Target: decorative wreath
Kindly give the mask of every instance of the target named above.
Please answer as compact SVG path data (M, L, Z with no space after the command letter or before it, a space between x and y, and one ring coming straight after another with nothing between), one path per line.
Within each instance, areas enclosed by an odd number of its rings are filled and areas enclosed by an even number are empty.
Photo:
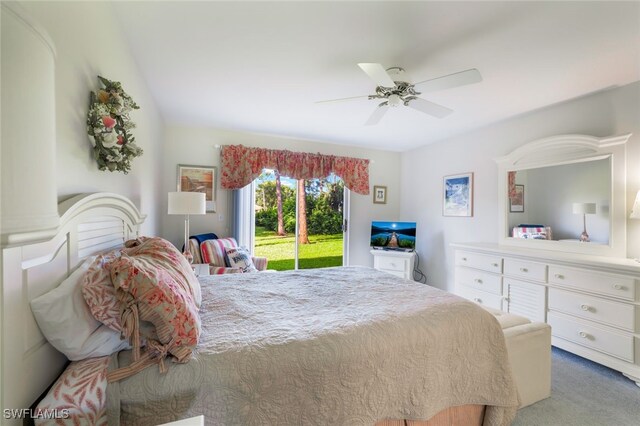
M135 144L135 138L129 131L136 127L129 117L129 111L140 108L122 88L122 83L111 81L98 75L98 79L105 87L96 93L91 91L90 98L90 104L87 119L87 131L93 147L94 155L100 170L120 171L126 174L130 171L132 159L142 155L143 150Z

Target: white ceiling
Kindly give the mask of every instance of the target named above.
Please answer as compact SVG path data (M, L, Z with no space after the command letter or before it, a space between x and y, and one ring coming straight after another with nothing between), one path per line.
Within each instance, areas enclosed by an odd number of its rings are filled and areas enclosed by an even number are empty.
M167 122L241 130L374 148L402 151L426 144L513 116L600 90L640 80L640 2L302 2L173 2L117 2L113 4L140 68ZM355 65L359 62L379 62L386 67L403 66L416 82L475 67L483 75L483 82L421 96L456 111L441 121L405 107L391 109L378 126L363 126L378 102L364 98L342 103L318 104L314 101L374 93L375 84Z

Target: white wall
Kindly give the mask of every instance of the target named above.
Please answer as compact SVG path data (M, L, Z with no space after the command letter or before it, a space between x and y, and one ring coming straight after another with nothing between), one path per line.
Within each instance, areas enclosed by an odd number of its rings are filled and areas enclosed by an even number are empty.
M498 229L497 202L498 198L497 177L497 166L493 159L507 154L519 146L536 139L561 134L584 134L602 137L606 136L633 133L627 145L627 205L630 212L635 195L640 188L640 93L640 81L626 86L597 93L513 118L466 134L403 153L401 164L401 218L418 220L417 250L422 260L430 284L443 289L453 290L453 251L448 245L453 242L497 242ZM442 217L442 176L470 171L475 173L475 195L474 218ZM640 220L627 220L627 256L640 258Z
M184 236L183 225L183 217L167 215L167 193L177 189L177 164L184 164L210 166L218 167L217 198L217 213L191 217L191 234L213 232L221 236L229 236L232 211L231 206L231 191L222 190L219 183L220 163L220 151L214 145L241 144L247 146L307 152L366 158L374 161L370 166L370 185L380 185L387 186L387 205L373 204L372 195L363 196L351 191L350 253L350 265L373 265L373 260L369 252L370 221L375 220L398 220L400 205L400 153L359 148L302 140L208 128L199 128L177 125L167 125L165 131L164 168L165 172L162 181L162 230L161 235L181 247Z
M23 8L33 16L51 36L57 51L55 74L56 106L56 134L57 194L60 199L76 193L105 191L117 193L128 197L148 216L141 230L146 234L157 234L159 230L158 201L161 187L163 142L162 121L151 94L138 70L136 63L113 12L112 7L108 2L22 2ZM131 117L138 127L132 131L136 141L145 152L133 162L132 170L128 175L99 171L92 155L92 148L86 132L86 117L89 101L89 93L99 88L98 75L121 82L125 90L142 108L132 112Z

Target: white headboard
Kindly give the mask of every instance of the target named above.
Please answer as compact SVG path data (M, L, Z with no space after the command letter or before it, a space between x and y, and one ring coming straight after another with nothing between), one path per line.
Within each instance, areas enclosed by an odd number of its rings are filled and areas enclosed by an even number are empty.
M79 194L58 204L60 223L55 236L48 241L3 247L2 252L1 330L2 334L1 348L1 386L0 395L3 410L29 408L32 404L60 374L67 361L66 357L53 348L42 335L30 310L30 301L60 284L87 256L121 246L125 240L138 236L138 228L145 218L131 201L120 195L107 193ZM2 419L1 424L10 424L8 420Z

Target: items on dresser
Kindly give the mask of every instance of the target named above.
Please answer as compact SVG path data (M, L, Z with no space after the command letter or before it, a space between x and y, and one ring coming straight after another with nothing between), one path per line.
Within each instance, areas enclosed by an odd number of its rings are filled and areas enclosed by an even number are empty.
M374 268L406 279L413 280L413 274L415 263L415 252L410 252L386 250L374 250L376 249L370 251L374 258Z
M551 325L553 345L619 371L640 385L640 264L629 259L614 258L499 246L495 244L470 243L466 244L452 244L455 249L455 292L486 307L498 309Z

